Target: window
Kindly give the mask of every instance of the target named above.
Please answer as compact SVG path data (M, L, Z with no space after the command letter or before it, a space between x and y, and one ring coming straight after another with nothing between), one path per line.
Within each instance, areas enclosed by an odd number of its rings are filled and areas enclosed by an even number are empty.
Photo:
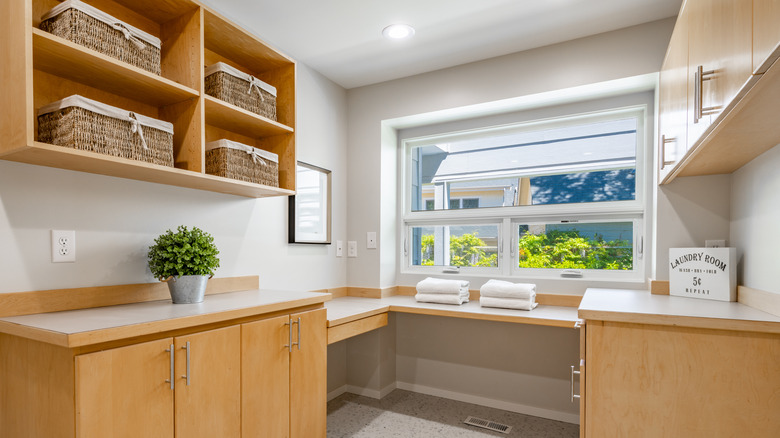
M645 107L641 106L423 137L403 139L405 187L403 225L406 229L404 265L407 271L440 272L446 267L458 267L478 274L526 276L564 276L641 278L644 269L640 263L644 208L642 191Z

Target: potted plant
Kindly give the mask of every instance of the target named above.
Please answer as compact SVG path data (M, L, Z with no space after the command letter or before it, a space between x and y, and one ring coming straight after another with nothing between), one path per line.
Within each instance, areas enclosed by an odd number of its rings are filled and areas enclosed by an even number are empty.
M153 275L162 281L167 282L171 295L173 303L198 303L203 301L207 282L214 274L214 270L219 267L218 250L213 241L213 237L195 226L190 230L185 226L179 226L176 233L169 230L155 239L155 244L149 248L148 261L149 267Z

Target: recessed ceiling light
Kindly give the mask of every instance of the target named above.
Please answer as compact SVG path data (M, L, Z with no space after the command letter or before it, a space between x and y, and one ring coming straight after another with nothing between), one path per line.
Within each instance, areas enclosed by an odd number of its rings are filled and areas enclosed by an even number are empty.
M393 24L384 28L382 32L383 36L389 39L402 39L412 37L415 33L414 28L408 25L404 24Z

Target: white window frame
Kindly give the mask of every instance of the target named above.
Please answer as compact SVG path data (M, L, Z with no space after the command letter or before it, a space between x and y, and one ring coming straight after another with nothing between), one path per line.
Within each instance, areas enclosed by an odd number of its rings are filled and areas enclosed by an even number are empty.
M540 223L553 223L569 220L584 222L630 221L634 223L634 269L630 271L604 270L582 270L580 280L613 281L644 281L646 266L644 257L645 210L650 171L646 157L647 121L648 108L646 104L630 106L497 126L411 138L401 140L402 163L400 170L402 181L401 205L402 227L401 245L404 249L400 256L401 273L434 274L452 272L446 266L412 266L411 235L414 226L499 223L499 244L498 268L462 267L457 271L476 276L498 276L520 278L538 278L561 279L562 269L534 269L517 267L517 251L511 251L517 243L513 224ZM411 178L412 148L437 142L475 138L492 134L518 132L568 126L586 121L595 122L614 119L622 116L631 116L637 119L635 183L635 200L625 201L540 205L429 211L424 210L412 211Z

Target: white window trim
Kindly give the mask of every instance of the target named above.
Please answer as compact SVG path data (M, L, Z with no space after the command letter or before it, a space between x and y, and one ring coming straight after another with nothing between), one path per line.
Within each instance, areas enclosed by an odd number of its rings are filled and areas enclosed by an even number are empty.
M626 282L644 281L646 269L645 227L648 177L647 143L647 104L630 106L505 125L405 139L401 141L402 164L399 169L403 187L400 199L402 221L401 246L399 265L402 274L435 274L446 273L447 266L412 266L411 247L411 227L426 225L451 225L469 223L489 224L499 222L499 245L498 268L462 267L458 271L477 277L500 276L522 279L534 278L547 279L561 279L562 269L539 269L517 268L517 256L512 254L512 246L517 244L516 237L505 237L514 235L513 224L546 222L551 223L574 218L584 222L630 221L634 222L634 269L630 271L596 270L581 270L583 276L574 280L587 281ZM454 139L474 138L495 132L518 132L537 129L542 125L546 129L588 121L611 120L622 115L630 115L637 118L636 181L635 199L630 201L485 208L429 211L411 211L411 179L409 174L412 147Z

